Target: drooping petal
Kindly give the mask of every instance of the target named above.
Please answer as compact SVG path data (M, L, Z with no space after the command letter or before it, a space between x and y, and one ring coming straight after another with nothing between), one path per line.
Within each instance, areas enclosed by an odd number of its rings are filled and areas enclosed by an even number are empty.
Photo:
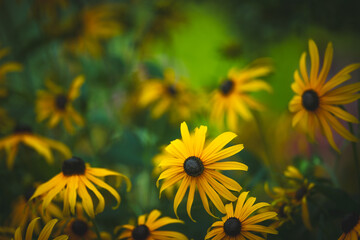
M193 203L195 191L196 189L196 181L194 180L190 182L190 186L189 191L187 203L187 212L190 218L194 223L196 221L192 218L191 213L191 208Z
M184 196L187 191L188 188L191 181L192 180L190 176L185 176L175 196L174 201L174 211L176 216L178 217L177 213L177 209Z
M33 232L35 225L40 218L41 217L38 217L34 219L29 223L26 233L25 238L25 240L32 240L33 236L32 238Z
M91 197L86 189L85 184L81 181L80 183L79 181L78 191L79 195L82 199L82 205L85 211L90 218L95 218L94 208L93 206L93 202L91 198Z
M38 240L48 240L53 229L58 220L56 219L54 219L50 221L45 225L38 238Z
M99 213L103 211L105 206L105 201L103 196L102 195L92 183L85 178L87 177L81 176L80 177L81 181L85 184L85 186L91 190L95 195L98 199L98 201L99 201L95 211L97 213Z
M36 191L34 193L30 199L31 200L47 192L53 188L60 183L64 181L64 175L61 173L58 174L50 180L48 182L44 183L37 187Z

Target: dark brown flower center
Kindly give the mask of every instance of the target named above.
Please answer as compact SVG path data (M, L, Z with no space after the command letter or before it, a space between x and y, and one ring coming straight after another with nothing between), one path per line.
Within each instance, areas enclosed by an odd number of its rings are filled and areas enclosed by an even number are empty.
M220 86L220 90L222 94L226 96L227 95L231 93L234 88L234 83L231 79L227 79L223 81Z
M190 176L196 177L202 174L204 170L204 166L200 158L193 156L190 157L185 160L185 161L183 166L186 173Z
M24 125L16 125L13 131L13 133L32 133L32 130L30 126Z
M83 175L85 172L85 162L80 158L73 156L73 157L69 159L64 161L62 167L62 171L65 176L79 175Z
M237 236L241 231L241 223L239 219L234 217L230 217L232 218L227 219L223 226L225 234L228 236L233 237Z
M298 202L299 201L307 194L308 190L305 186L303 186L297 190L295 194L295 198Z
M88 224L84 221L79 219L77 219L73 221L71 225L71 229L73 233L81 237L85 235L87 232L89 228Z
M319 106L319 98L316 92L315 91L310 89L310 90L305 91L302 96L302 104L305 109L309 111L315 111Z
M358 224L359 220L359 215L355 213L353 213L344 217L343 221L342 222L342 229L344 233L348 233Z
M150 235L150 231L148 227L145 225L140 225L136 227L135 227L132 232L132 237L136 240L144 240Z
M167 89L168 93L172 96L178 95L177 94L178 92L176 86L173 84L172 84L168 86Z
M62 94L58 95L57 95L55 99L55 104L56 108L60 110L64 110L66 106L68 101L67 96L66 96Z

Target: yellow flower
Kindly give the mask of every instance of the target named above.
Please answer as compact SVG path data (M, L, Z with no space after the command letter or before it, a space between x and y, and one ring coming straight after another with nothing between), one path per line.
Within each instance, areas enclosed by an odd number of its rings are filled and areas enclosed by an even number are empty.
M259 240L263 238L253 234L252 232L264 233L277 234L277 232L274 228L263 226L256 224L266 220L275 218L277 215L275 212L267 211L249 216L257 210L270 205L264 202L258 203L254 205L256 198L251 197L245 200L249 192L242 192L239 197L234 211L233 205L234 204L230 203L225 206L226 210L226 216L222 217L222 221L217 221L210 227L205 239L216 239L220 240L241 239Z
M292 125L294 126L300 123L301 127L305 130L313 141L316 130L321 129L331 146L337 151L339 150L334 141L331 127L344 138L350 141L357 141L357 138L348 131L336 118L339 118L348 122L359 123L358 119L341 108L336 105L348 104L355 101L360 98L359 89L360 91L360 82L339 87L338 86L351 78L350 73L360 67L360 64L352 64L345 67L326 82L331 65L333 54L332 42L328 44L325 54L323 66L319 74L319 55L317 47L314 41L309 39L309 47L311 62L311 69L309 77L306 67L306 52L303 53L300 59L300 75L298 70L295 71L294 76L295 81L291 86L296 95L292 99L289 104L289 110L294 113Z
M191 95L189 91L182 82L176 80L174 70L169 69L164 72L164 80L157 79L153 79L147 80L143 83L140 90L139 100L139 104L142 108L151 105L152 105L152 115L154 118L158 118L162 116L165 112L169 112L171 120L174 121L180 119L189 119L191 112L191 108L194 104L194 99Z
M0 64L0 97L2 97L6 95L7 93L6 89L4 87L6 74L10 72L22 71L22 65L16 62L6 62L2 64ZM7 48L0 48L0 60L4 58L9 52L9 49Z
M159 231L158 229L166 225L176 223L183 223L183 221L177 219L173 219L169 217L164 217L160 218L161 212L157 210L153 210L148 216L142 215L138 218L138 222L137 227L129 224L120 226L115 229L116 232L119 229L125 229L120 235L117 239L140 240L159 240L168 239L187 240L188 238L184 235L178 232L172 231Z
M211 120L216 123L221 127L223 126L224 119L226 119L227 125L233 131L237 129L238 119L239 114L244 120L249 121L253 119L253 115L249 109L262 110L264 109L263 105L251 97L250 93L262 90L270 92L273 90L270 85L262 80L258 79L258 77L266 76L273 69L264 63L259 65L251 66L242 70L234 68L230 69L227 78L220 84L219 89L214 92L212 99L212 103Z
M46 118L50 118L49 123L49 127L55 127L62 119L66 130L70 133L74 133L74 128L71 122L73 122L80 126L84 126L84 120L77 111L73 108L72 103L75 99L79 97L80 93L80 89L85 80L84 81L84 76L80 75L74 79L67 93L61 88L50 81L45 82L49 90L50 91L39 90L36 105L37 120L42 121L46 119Z
M244 164L239 162L218 162L221 160L234 155L243 149L243 144L236 145L223 149L222 148L232 140L237 135L231 132L226 132L220 135L205 147L205 142L207 127L203 126L195 129L195 133L190 136L186 122L181 123L181 130L182 140L178 139L174 140L165 149L170 157L165 159L158 165L167 169L160 174L157 183L161 180L165 178L160 189L160 195L164 190L182 180L181 184L175 196L174 203L174 211L177 216L177 209L189 187L187 206L187 212L190 218L194 221L191 216L191 207L193 202L196 186L198 190L204 207L210 215L214 216L210 211L207 196L211 201L220 212L225 213L225 208L219 194L227 200L234 201L237 199L229 190L236 191L240 191L241 187L238 183L230 178L223 175L218 170L240 170L247 171L248 167Z
M57 219L53 219L46 224L43 229L40 233L38 239L39 240L48 240L53 229L55 225L58 220ZM33 232L35 225L39 218L34 218L30 223L27 229L25 237L25 240L29 240L33 239ZM16 229L14 237L15 240L20 240L24 239L22 237L21 229L20 227ZM64 235L62 235L55 238L53 239L56 240L67 240L68 238L68 236Z
M96 177L103 177L111 175L125 179L128 191L130 190L131 186L130 180L124 175L116 172L101 168L91 168L89 164L86 164L81 158L73 157L64 161L62 167L62 172L57 175L47 182L38 187L33 195L30 199L31 200L42 195L44 195L42 199L43 201L42 209L45 210L56 195L63 192L64 194L64 214L69 216L69 208L74 215L77 195L78 194L82 200L82 206L89 217L94 218L96 214L102 212L105 206L105 201L103 196L94 185L94 184L109 191L117 200L117 207L120 203L120 196L115 189L98 178ZM92 199L88 192L87 187L95 194L99 201L95 212Z
M4 148L7 153L7 166L10 170L13 166L14 162L18 149L18 147L21 142L28 146L32 148L45 158L48 163L53 163L53 156L51 152L51 147L62 153L66 158L71 156L70 150L63 143L40 136L33 133L29 127L25 126L17 126L12 134L4 138L0 139L0 150Z
M360 236L360 219L359 214L354 213L345 217L342 222L342 229L343 233L342 234L338 239L339 240L357 240Z
M74 20L77 21L73 23L73 29L71 29L73 35L69 39L65 41L65 48L73 53L78 55L87 54L94 57L100 57L103 50L101 45L101 41L108 39L117 35L121 32L124 26L119 22L117 21L118 15L120 9L120 5L116 4L104 4L96 6L84 10L79 14L81 15Z

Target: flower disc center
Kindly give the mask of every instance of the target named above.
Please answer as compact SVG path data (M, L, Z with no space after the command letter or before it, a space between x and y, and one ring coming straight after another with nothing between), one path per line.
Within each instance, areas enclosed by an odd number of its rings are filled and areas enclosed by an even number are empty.
M220 88L221 93L226 96L227 95L234 89L234 82L232 80L228 79L227 79L221 83Z
M136 227L135 227L132 232L132 237L136 240L145 240L150 234L149 228L145 225L140 225Z
M173 84L172 84L168 86L167 89L168 93L172 96L173 96L177 95L177 91L178 92L175 85Z
M234 237L238 235L241 231L241 223L239 219L235 217L230 217L232 218L227 219L223 226L225 234L228 236Z
M319 106L319 98L316 92L315 91L310 89L310 90L305 91L302 96L302 104L305 109L309 111L315 111Z
M299 201L306 195L308 190L307 189L305 186L302 186L302 187L298 189L295 193L295 198L298 202Z
M62 94L61 95L57 95L55 99L55 104L57 109L62 110L64 110L66 106L68 101L67 96L66 96Z
M200 158L193 156L190 157L185 160L185 161L183 166L186 173L190 176L196 177L202 174L204 170L204 166Z
M342 229L344 233L348 233L358 224L359 220L359 215L355 213L353 213L346 216L345 217L342 222Z
M62 171L65 176L79 175L83 175L85 172L85 163L81 158L75 157L73 155L73 157L63 162Z
M79 219L75 219L77 220L73 221L71 225L71 229L73 232L74 233L79 236L84 236L87 232L89 228L88 224L84 221Z

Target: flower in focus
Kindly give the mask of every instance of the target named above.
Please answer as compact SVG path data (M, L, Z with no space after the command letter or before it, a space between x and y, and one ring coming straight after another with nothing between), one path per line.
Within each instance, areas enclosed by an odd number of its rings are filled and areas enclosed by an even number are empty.
M40 233L38 237L38 240L48 240L53 229L58 220L57 219L53 219L46 224ZM29 224L26 233L25 239L28 240L33 239L33 232L35 225L39 218L34 218ZM20 227L16 229L14 237L15 240L20 240L24 239L22 237L21 229ZM68 238L68 236L64 235L62 235L55 238L53 239L56 240L67 240Z
M5 82L5 78L7 73L11 72L15 72L23 70L22 69L22 65L16 62L5 62L1 63L3 58L9 53L9 49L7 48L0 48L0 97L4 97L7 93L5 86L4 88Z
M223 149L222 148L232 140L237 135L231 132L226 132L220 135L205 147L205 142L207 127L203 126L195 129L195 133L190 136L186 122L181 123L181 130L182 140L178 139L174 140L165 149L169 156L161 162L159 166L166 168L160 175L158 179L157 184L160 180L165 179L162 183L160 190L160 194L167 188L172 186L181 180L180 186L175 196L174 203L174 211L177 216L177 209L189 187L187 206L187 212L190 218L194 221L191 216L191 207L193 202L196 186L205 209L211 216L215 216L210 211L207 196L211 201L220 212L225 213L225 207L219 195L230 201L235 201L237 198L228 190L236 191L240 191L241 187L236 181L220 173L218 170L240 170L247 171L248 167L244 164L239 162L218 162L221 160L234 155L243 149L243 144L239 144Z
M342 224L342 229L343 233L342 234L338 239L339 240L357 240L360 236L360 219L359 214L353 213L348 215L343 219Z
M242 239L259 240L264 238L257 236L251 232L277 234L277 231L273 228L256 224L266 220L275 218L278 215L274 212L270 211L266 211L252 215L256 210L269 206L269 203L261 202L254 205L256 198L252 197L246 199L248 192L242 192L239 197L236 204L235 211L231 202L225 206L226 212L226 216L222 217L222 221L217 221L210 227L205 239Z
M139 103L140 107L146 107L152 104L152 116L155 118L159 118L166 112L170 112L170 118L174 121L180 119L189 119L191 113L190 109L194 104L193 100L194 100L189 91L182 82L176 81L175 74L173 70L169 69L164 72L164 80L156 79L152 79L145 81L142 85L140 90Z
M105 199L95 186L96 185L109 191L117 200L117 207L120 203L120 196L115 189L97 177L103 177L111 175L125 180L127 184L127 190L129 191L131 187L130 180L124 175L116 172L101 168L93 168L88 164L86 164L81 158L73 157L64 161L62 167L62 172L57 175L47 182L40 185L30 199L31 200L37 197L44 195L42 199L43 201L42 208L43 212L48 207L52 200L57 194L62 193L64 194L64 204L63 210L65 215L69 215L69 208L73 215L75 211L76 199L78 194L82 200L82 206L89 217L94 218L96 214L102 212L105 206ZM98 200L98 204L95 211L92 199L87 189L88 188L94 193Z
M258 77L263 77L270 73L273 69L267 64L259 64L241 70L233 68L229 71L227 78L220 83L219 89L214 92L212 99L212 103L211 120L216 123L221 127L223 126L224 119L226 119L227 125L230 129L234 131L237 129L238 115L240 115L244 120L248 121L253 119L253 115L249 109L259 110L263 110L264 106L250 96L250 93L262 90L270 92L272 91L271 85L262 80L258 79Z
M38 91L38 95L36 105L37 120L42 121L49 117L49 127L53 127L57 125L61 119L63 122L66 130L70 133L74 132L73 122L80 126L84 126L84 121L80 114L76 111L72 105L72 103L75 99L79 97L80 93L80 89L85 80L84 81L84 76L80 75L74 79L67 93L61 88L50 81L45 82L49 90L50 91L40 90Z
M326 82L331 65L333 54L332 42L328 44L325 54L323 66L319 74L319 56L318 49L314 41L309 39L309 49L311 61L311 68L309 77L306 66L306 52L303 53L300 59L300 75L298 70L295 71L294 76L295 81L291 86L296 95L292 99L289 104L289 110L295 114L292 123L293 127L299 123L303 130L307 132L311 139L314 140L315 132L320 128L331 146L337 151L339 150L334 141L332 128L339 134L346 139L350 141L357 141L357 138L346 129L337 119L338 118L351 123L359 123L358 119L337 105L347 104L355 101L360 98L359 89L360 91L360 83L355 83L340 87L338 86L351 78L350 73L360 67L360 64L352 64L345 67Z
M9 169L12 169L16 155L17 154L19 145L21 142L28 146L32 148L36 151L46 159L48 163L53 163L53 156L51 152L51 148L55 149L63 154L67 158L71 156L71 153L67 146L60 142L53 140L37 135L33 133L30 127L17 125L14 129L12 134L4 138L0 139L0 149L5 149L7 156L6 162Z
M160 218L161 212L157 210L153 210L148 216L142 215L138 218L138 222L136 226L131 225L129 224L120 226L115 229L125 229L120 235L117 239L140 240L161 240L168 239L187 240L187 237L181 233L173 231L162 231L158 229L166 225L176 223L183 223L183 221L177 219L173 219L169 217L164 217Z

